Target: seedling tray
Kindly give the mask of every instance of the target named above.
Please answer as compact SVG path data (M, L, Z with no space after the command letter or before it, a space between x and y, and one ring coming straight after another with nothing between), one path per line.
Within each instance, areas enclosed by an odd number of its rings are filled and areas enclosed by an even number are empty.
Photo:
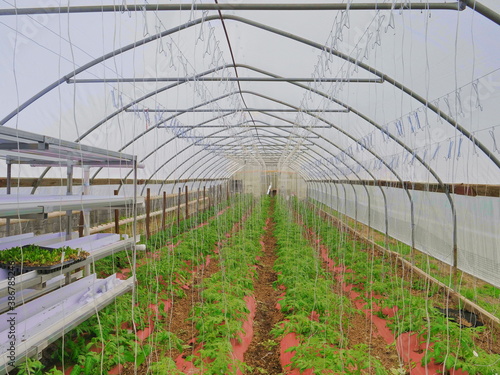
M30 271L36 271L41 274L47 274L55 272L67 268L72 265L79 262L85 260L85 258L75 259L77 260L72 259L65 262L47 266L22 266L22 268L20 264L12 264L0 263L0 268L8 269L14 273L14 277Z

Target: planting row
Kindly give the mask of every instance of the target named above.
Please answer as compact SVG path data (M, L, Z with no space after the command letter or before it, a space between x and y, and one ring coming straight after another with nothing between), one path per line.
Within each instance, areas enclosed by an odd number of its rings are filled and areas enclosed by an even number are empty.
M200 225L201 220L192 219L182 225L183 230L193 228L188 232L179 234L175 239L163 234L149 241L147 254L137 261L136 273L137 284L133 293L121 297L94 317L80 325L58 342L58 346L53 355L55 362L60 361L63 368L74 365L70 374L85 374L120 373L125 367L139 368L146 360L150 361L153 353L157 359L161 354L176 349L182 349L182 343L173 333L168 331L166 324L174 299L183 297L191 282L195 273L207 264L214 248L249 209L252 204L252 197L240 195L232 199L231 205L214 216L214 211L206 213L203 218L214 217ZM118 263L104 264L100 272L117 272ZM121 269L125 277L134 271L129 269ZM125 259L125 264L132 264L131 259ZM111 262L115 262L117 258L113 257Z
M315 202L315 205L320 209L330 214L357 231L367 236L370 229L374 235L374 241L379 245L385 247L399 254L408 261L413 261L416 266L438 280L447 285L454 285L454 273L450 271L450 266L435 259L424 253L415 250L412 258L411 246L410 246L393 238L385 239L385 235L375 230L369 228L365 225L335 211L323 203ZM457 292L500 319L500 288L496 287L466 274L461 271L457 271L457 278L460 282L457 288Z
M262 236L269 202L264 198L254 209L252 213L245 219L236 233L218 248L217 256L214 260L218 266L218 270L202 282L200 296L200 301L194 305L191 315L194 320L197 337L189 341L192 347L188 356L181 355L175 360L180 373L200 373L208 375L217 374L239 374L251 371L245 364L243 358L252 338L252 327L256 306L256 302L253 293L253 285L256 274L256 266L261 250L260 240Z
M285 314L285 320L274 329L274 333L281 338L281 352L282 362L288 374L361 373L368 371L379 374L386 373L380 362L368 353L366 344L352 345L346 333L349 329L349 318L357 313L347 297L333 293L334 281L323 268L318 254L305 237L304 227L294 222L292 212L282 202L276 205L275 215L278 258L274 267L278 274L278 287L284 290L279 306Z
M412 374L420 373L416 370L421 368L421 373L488 374L494 375L500 373L500 352L498 327L484 327L474 314L461 310L461 306L453 306L449 297L443 294L434 286L412 274L411 269L406 269L394 259L370 249L350 238L330 225L327 221L319 218L314 211L295 201L295 209L303 215L303 219L328 249L327 260L331 260L334 264L343 267L342 282L346 285L350 285L365 312L377 325L378 330L383 332L386 321L394 339L387 338L388 343L397 343L401 361L410 362L413 367ZM377 321L377 317L385 322Z

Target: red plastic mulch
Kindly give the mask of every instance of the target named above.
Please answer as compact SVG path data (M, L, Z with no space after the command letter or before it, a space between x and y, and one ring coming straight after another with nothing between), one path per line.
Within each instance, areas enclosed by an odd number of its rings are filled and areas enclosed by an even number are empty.
M181 353L175 360L176 365L178 370L179 370L186 374L199 374L202 372L197 368L196 368L193 362L185 359L185 354ZM193 350L193 356L198 356L198 352L203 346L204 345L200 344ZM189 345L193 345L195 344L197 339L193 337L188 343Z
M294 351L286 351L293 347L299 346L300 342L295 333L291 332L285 335L282 339L280 343L280 362L282 367L287 375L301 375L300 371L296 369L291 369L291 365L293 356L296 355ZM312 368L301 373L306 375L313 374Z
M385 340L387 344L391 344L396 340L396 347L398 355L405 364L409 364L411 368L410 375L438 375L446 372L443 364L437 364L432 360L425 366L421 366L421 361L427 351L432 350L432 343L427 347L426 343L420 343L416 333L412 332L407 332L400 335L396 338L392 332L387 326L387 320L374 314L374 312L381 311L386 317L393 317L398 310L397 306L381 309L376 303L372 303L372 309L364 307L368 304L360 297L361 293L353 290L354 287L361 288L363 286L344 283L342 274L345 272L354 272L344 266L335 266L335 262L328 256L328 250L324 245L320 245L320 254L327 267L332 273L341 273L334 277L340 282L343 290L353 302L357 309L362 310L365 314L367 318L371 320L376 328L373 335L379 335ZM449 375L468 375L468 373L458 369L456 370L448 370ZM371 297L375 300L384 298L383 296L372 294ZM369 293L364 293L367 297Z
M294 332L290 332L283 337L280 342L280 363L282 368L287 375L314 375L314 369L308 369L302 372L302 373L298 370L292 368L292 359L295 354L295 351L288 351L290 348L298 346L301 343ZM309 317L310 320L315 321L319 321L319 315L316 311L312 311ZM281 310L281 305L278 303L286 296L286 291L280 294L278 302L275 306L277 310ZM278 288L282 290L286 290L286 287L283 285L279 285Z
M247 318L243 323L243 332L238 333L239 339L231 339L230 341L233 349L232 358L243 362L245 353L248 349L252 340L254 332L253 325L254 320L256 312L256 301L254 296L246 296L244 299L246 303L246 306L249 311ZM237 375L242 375L241 371L237 369Z

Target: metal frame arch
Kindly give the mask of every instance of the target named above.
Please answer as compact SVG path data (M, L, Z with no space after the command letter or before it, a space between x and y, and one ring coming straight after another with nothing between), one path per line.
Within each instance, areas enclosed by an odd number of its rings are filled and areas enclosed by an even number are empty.
M470 140L473 141L475 145L476 145L485 152L487 156L491 159L492 157L491 152L490 154L488 153L480 147L479 146L476 142L478 141L476 140ZM453 215L455 216L455 213L454 206L452 206ZM401 87L395 86L403 90L404 92L404 87ZM138 43L134 43L134 48L135 46ZM449 192L447 192L448 198L449 196ZM75 73L76 72L71 73L74 75ZM186 28L189 27L191 26L186 26ZM19 111L19 110L15 112L18 113ZM451 201L450 203L453 205L453 204ZM407 94L409 93L405 91ZM469 139L471 138L469 137L468 137ZM152 40L154 40L153 38ZM383 74L382 72L381 74ZM488 149L487 151L489 151Z
M240 95L244 93L255 95L281 104L297 110L301 110L298 107L276 99L268 97L262 94L246 90L239 91L239 90L218 97L191 107L190 109L195 109L205 105L225 98L231 95ZM132 139L118 150L122 151L127 147L160 125L181 115L190 111L184 110L161 121ZM352 107L347 106L346 104L334 99L323 93L315 89L314 92L327 98L348 109L368 122L380 130L382 129L382 127L367 117L359 113ZM303 112L311 116L330 125L356 142L358 141L345 131L339 128L332 123L323 119L317 115L304 111ZM390 138L394 141L410 154L413 154L411 149L403 142L396 138L392 135L388 134ZM427 164L422 162L419 156L415 154L415 158L434 176L439 183L439 179L436 174L432 172ZM279 77L271 73L248 66L244 66L247 68L258 72L264 74L276 77ZM44 175L50 170L49 166L42 174L32 190L32 194L35 191ZM80 139L84 137L104 123L103 120L86 132ZM289 82L304 89L308 89L307 86L297 83ZM117 114L130 107L128 105L124 105L121 110L114 112ZM146 98L151 96L158 92L158 89L149 94L146 95L141 98ZM236 111L221 115L220 118L238 112ZM373 152L371 152L375 157L383 162L383 159ZM93 175L92 179L96 177L96 176L102 168L101 168ZM172 86L177 86L177 84L168 86L163 89L167 89ZM272 116L272 114L260 111L262 113ZM209 73L205 72L197 76L203 75ZM387 164L384 161L384 164L387 168ZM443 184L443 189L446 190L446 188Z
M50 85L25 102L12 112L0 121L0 125L4 125L9 120L39 98L69 79L97 64L105 61L110 58L146 44L150 42L163 37L189 28L203 22L215 20L231 20L243 23L295 41L329 53L350 63L355 64L368 72L377 76L426 106L451 125L484 152L487 157L500 169L500 162L493 153L480 142L475 139L469 132L449 116L441 112L437 107L409 88L391 77L367 64L329 47L287 32L242 17L226 14L214 15L190 21L186 23L135 42L104 55L101 57L93 60L61 78ZM80 141L82 137L79 137L76 142ZM84 137L88 132L83 135Z
M317 115L304 111L303 112L329 125L355 142L359 141L349 133L330 122ZM287 106L291 108L299 110L299 108L287 103L253 91L243 90L241 93L253 95ZM383 163L393 174L397 175L397 173L384 161L382 157L367 147L366 150ZM296 125L294 122L276 115L265 112L258 112L265 115L276 118L289 123ZM329 141L325 137L313 131L307 126L296 126L299 128L304 129L318 136L324 140ZM231 95L239 95L239 91L237 91L218 97L221 99ZM126 145L121 150L127 147L143 135L137 137ZM423 166L428 170L430 169L424 162ZM433 176L436 176L436 172L432 173L432 168L430 171ZM199 124L189 129L200 127ZM402 178L398 178L399 182L403 182ZM398 144L404 148L403 144L398 142ZM411 150L407 149L405 150L411 153ZM204 103L197 105L201 107ZM211 119L206 122L212 121ZM175 140L175 137L171 138ZM149 129L155 128L153 127Z
M351 139L356 142L357 140L352 136L348 133L329 122L316 115L312 115L314 117L321 121L325 122ZM249 91L243 91L246 93L256 95L264 98L268 100L274 101L289 107L293 108L297 108L285 102L276 100L276 99L265 96L261 94ZM384 164L397 177L400 182L403 182L401 178L398 177L396 172L379 156L371 150L367 148L367 150ZM301 127L302 129L306 129L310 132L318 136L342 151L342 148L340 148L327 139L321 135L311 130L306 127ZM263 114L274 117L287 122L294 123L282 118L278 116L270 114L266 112L262 112ZM224 98L230 95L236 95L240 93L236 91L222 96L218 98ZM160 146L162 147L177 137L173 137ZM363 169L365 169L374 179L374 177L363 165ZM199 103L196 107L205 105L203 103ZM156 126L149 129L157 128L159 124L156 124ZM134 141L130 141L125 147L126 147ZM183 132L183 133L188 132L191 128ZM356 161L357 164L362 166L362 164ZM307 115L311 115L310 113L306 111ZM155 152L151 152L148 156L153 154ZM409 197L411 201L411 197L408 192ZM352 158L351 154L348 156ZM168 120L161 120L163 121L169 121ZM206 122L212 121L211 119ZM140 136L136 137L137 140ZM218 133L212 133L212 135ZM156 151L160 148L158 148L154 151ZM383 192L383 189L380 190ZM222 115L221 117L226 115ZM199 126L195 126L195 128ZM224 131L224 129L220 131ZM156 173L157 171L153 172Z
M166 165L181 153L182 153L193 147L200 146L196 143L190 143L185 147L181 149L178 153L170 158L166 161L154 171L146 181L141 194L143 193L145 187L148 183L158 171ZM178 137L174 136L151 152L144 158L140 161L142 162L147 158L154 154L161 148L165 146L172 141L178 139ZM213 135L226 131L226 129L222 129L212 133L201 138L201 140L209 139ZM172 173L164 179L163 185L168 179ZM216 144L223 141L224 139L219 140L212 144ZM178 165L178 167L182 166L187 160ZM179 168L177 168L172 171L173 172ZM207 155L211 154L209 151ZM213 155L216 156L222 156L220 155ZM161 185L160 188L161 191Z
M500 169L500 160L483 144L472 137L472 134L464 128L455 120L441 111L434 105L405 85L371 66L348 55L329 47L287 32L247 19L237 16L225 14L221 16L225 19L237 21L287 38L312 47L329 53L350 63L354 64L375 75L382 79L416 100L442 118L472 142Z
M213 157L217 156L221 157L221 160L232 160L222 155L213 154L207 153L200 158L193 162L194 163L185 170L187 171L194 167L197 163L201 163L207 156L213 156ZM188 159L187 159L173 169L163 182L159 189L164 185L165 181L169 179L167 178L170 176L185 163L192 160ZM203 165L199 165L196 170L192 171L188 178L192 178L190 177ZM259 162L259 161L255 156L250 154L250 156L254 157L257 162ZM224 140L222 140L215 142L217 143L222 141ZM231 141L234 142L238 142L235 140ZM164 163L163 167L167 164L165 163ZM225 130L220 130L223 131Z
M357 175L355 171L351 170L353 169L345 163L341 161L347 168L353 172L360 181L360 179L358 175ZM316 146L320 148L328 154L332 155L331 154L328 150L321 146L316 144L313 145ZM322 157L317 151L310 148L311 147L306 147L306 149L316 154L321 157ZM188 169L193 167L195 164L201 162L201 161L204 157L198 160L190 167ZM339 172L345 176L347 179L347 176L339 169ZM315 159L307 153L306 154L310 156L311 160ZM229 143L227 144L230 144L235 142L237 141L233 141ZM284 142L280 144L276 144L276 145L280 145L286 142L282 141ZM334 166L337 170L338 168L339 167ZM325 174L325 178L329 176ZM175 168L177 169L179 166ZM199 169L199 168L200 167L196 168Z
M362 167L375 181L377 180L373 174L365 167L354 158L353 156L349 155L350 158L356 163ZM328 150L322 146L318 144L313 144L317 147L318 147L324 151L326 153L332 156L334 155ZM360 179L360 178L357 174L352 168L342 161L341 161L345 166L355 174L358 179ZM344 150L342 148L332 142L328 140L326 141L336 148L340 150ZM218 131L206 136L204 139L208 138L213 135L219 133L223 131L225 131L225 129ZM294 134L292 132L285 129L281 130L290 134ZM319 135L317 136L322 139L326 140L323 136ZM277 134L266 129L264 130L268 131L273 134ZM318 154L321 158L325 158L324 157ZM159 167L162 168L166 163ZM311 147L307 147L308 150ZM151 176L149 179L153 178ZM384 195L385 197L385 193L383 193ZM184 150L180 151L183 152ZM153 172L156 173L157 171ZM214 142L217 143L219 142ZM170 158L169 161L171 160Z
M266 25L260 24L240 17L225 15L224 18L233 20L251 25L283 36L311 46L318 49L325 50L334 55L355 64L387 81L397 88L410 95L445 119L459 130L466 136L469 134L457 123L443 114L436 110L434 106L405 86L366 64L358 61L346 55L340 53L329 48L308 40L270 27ZM165 35L185 29L201 22L198 20L194 20L185 24L150 37L134 43L119 50L119 54L159 38ZM116 55L115 51L102 57L79 68L69 75L69 78L100 62L104 61L110 57ZM468 137L475 144L500 167L500 162L479 142ZM447 196L452 207L452 213L454 221L456 222L456 215L453 201L447 190ZM48 92L62 83L65 79L60 80L48 87ZM25 102L14 112L13 116L29 104ZM414 157L422 164L427 164L417 155ZM408 146L403 142L398 142L408 149ZM435 176L442 186L442 182L439 177ZM209 15L206 20L210 19ZM39 97L45 93L42 93Z
M172 141L178 139L178 136L173 136L148 154L139 161L141 163L154 154L161 148L166 146ZM181 132L180 135L182 135L190 131L191 129L201 127L209 122L228 116L231 113L226 113L228 114L223 114L211 119L204 121L193 127L189 127L186 131ZM98 168L92 177L91 182L102 169L102 168ZM134 142L130 142L126 144L128 145L123 146L120 150L122 150L132 144ZM125 179L132 173L132 169L126 174ZM120 190L123 183L119 183L118 190ZM140 139L138 137L132 141Z
M403 183L402 179L396 173L384 160L371 150L367 149L368 151L378 159L397 177L399 181ZM348 133L343 130L338 128L333 124L327 121L316 115L312 115L316 118L328 124L356 142L357 140L352 136ZM268 100L275 101L281 104L294 108L293 106L288 103L281 101L256 93L252 92L244 91L246 93L256 95L264 98ZM323 136L311 130L306 127L301 127L302 129L306 129L310 132L316 135L322 139L326 141L338 149L343 151L343 149L339 147ZM349 155L356 163L366 170L373 179L376 180L375 176L367 169L363 165L357 161L350 155ZM272 115L266 112L262 112L262 113L279 119L287 122L294 123L290 121L275 115ZM222 130L211 134L212 135L227 130L222 128ZM380 188L386 202L385 193L381 187ZM174 137L167 141L164 145L172 140L177 137ZM316 145L326 151L324 148L316 144ZM238 94L238 92L233 92L234 95ZM328 152L327 153L333 156L335 156ZM387 203L385 205L387 211ZM209 137L207 135L204 139ZM410 200L411 202L411 196L409 196ZM306 111L305 113L310 114ZM163 164L160 168L164 166ZM292 133L287 131L285 132ZM150 155L154 153L152 152ZM157 171L153 172L156 173ZM386 213L387 218L387 212Z
M325 97L329 98L338 104L347 108L355 114L359 116L372 125L382 131L382 126L367 117L348 105L330 97L327 95L316 90L314 92ZM237 95L245 93L255 95L281 104L299 110L301 110L295 106L277 99L271 98L262 94L246 90L240 91L242 92L236 91L226 95ZM345 131L332 123L323 119L317 115L304 111L303 112L319 120L328 124L335 129L350 138L355 142L358 142L355 138ZM120 151L127 147L153 129L161 124L178 116L180 114L176 114L157 124L133 139L120 149ZM414 157L431 173L438 183L441 183L443 189L446 191L446 188L436 173L417 155ZM403 142L391 134L388 134L390 139L394 141L406 151L410 154L413 154L412 150ZM249 66L245 66L246 68L257 71L263 74L274 76L273 74ZM384 164L384 166L388 167L387 163L379 156L369 149L366 149ZM303 88L308 90L307 86L297 83L289 82ZM277 118L280 118L276 116L265 112L259 112ZM189 109L197 108L204 105L203 104L199 104ZM227 97L224 95L219 97L219 99ZM187 113L187 111L183 111L181 114ZM229 115L235 112L231 112L225 115ZM207 104L211 102L213 101L208 101Z
M236 167L240 167L240 164L234 161L226 159L220 159L212 165L212 167L206 171L202 178L208 178L216 180L220 180L225 178L226 174L229 176L233 173L229 171ZM219 168L222 168L222 163L227 163L224 170L220 170Z
M151 180L153 175L166 165L174 158L179 154L178 152L178 154L172 157L166 161L154 171L150 177L146 180L145 186L147 185L148 181L150 181ZM176 167L164 180L160 187L160 191L165 182L171 175L174 172L186 162L190 160L188 159L187 159ZM215 132L205 136L206 137L201 138L202 140L207 139L208 139L215 134L217 134L225 131L228 129L222 129L220 130ZM197 146L196 143L192 143L186 147L181 150L180 153L184 152L185 151L193 146ZM196 161L196 163L200 160L204 159L207 155L211 155L208 153L201 158ZM214 145L225 140L226 139L221 139L221 140L212 143ZM222 155L213 155L216 156L221 156L222 158ZM257 161L258 159L253 155L251 156L254 156ZM191 165L188 169L193 167ZM232 142L236 142L236 139L235 141ZM278 145L280 144L275 144Z
M188 170L192 168L194 168L195 165L199 163L202 163L203 159L208 155L205 155L205 156L197 160L190 166L186 169ZM200 165L195 168L188 177L189 178L197 172L204 164L200 164ZM179 168L181 166L177 166L172 172L173 172ZM226 160L230 160L232 159L228 159ZM234 140L233 142L235 142ZM224 159L226 159L225 157Z
M353 184L349 184L353 191L354 195L354 200L355 218L356 224L358 221L357 215L358 207L358 198L356 189L355 189ZM363 185L367 194L368 200L368 207L369 214L368 216L370 221L371 204L371 201L369 193L366 187L366 186ZM354 173L357 178L361 181L361 180L357 174L348 166L344 163L343 164ZM329 163L333 166L338 169L340 173L346 176L347 180L349 180L345 174L339 169L331 163ZM345 196L345 200L347 203L347 197L346 192L344 189ZM310 180L310 182L320 183L319 182L319 181ZM322 173L326 176L328 176L329 175L325 172ZM346 216L347 214L347 206L345 206L346 212ZM315 169L323 171L322 169L318 168ZM338 176L336 176L338 181L339 180L340 180ZM300 154L299 156L303 155L304 154ZM334 175L336 175L335 172ZM344 185L343 182L342 185Z

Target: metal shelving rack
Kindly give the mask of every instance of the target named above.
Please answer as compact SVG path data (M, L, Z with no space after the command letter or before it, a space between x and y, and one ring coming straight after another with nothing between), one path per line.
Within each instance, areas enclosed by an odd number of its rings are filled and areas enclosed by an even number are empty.
M120 281L114 274L103 281L90 272L90 264L119 251L130 250L135 254L140 236L130 237L117 234L89 234L89 210L116 209L144 204L144 199L137 197L136 176L134 180L134 196L130 197L89 195L90 167L134 168L134 177L139 166L135 156L107 150L0 126L0 157L7 162L7 195L0 197L0 217L7 219L7 234L11 218L38 219L46 218L48 213L56 211L66 211L67 220L66 231L61 233L50 233L36 236L32 233L21 234L0 239L0 250L28 244L36 244L54 248L68 246L88 251L90 256L85 260L48 274L31 271L15 276L5 269L0 269L0 320L0 354L0 374L5 373L25 357L38 355L49 344L111 302L117 297L133 289L135 277ZM49 196L11 194L13 164L49 167L65 167L67 171L67 195ZM84 237L76 238L77 234L72 231L71 215L73 210L82 210L84 218ZM73 167L83 167L83 195L72 195ZM14 359L8 355L11 351L9 335L13 325L7 324L12 316L16 318L16 340L14 348Z

